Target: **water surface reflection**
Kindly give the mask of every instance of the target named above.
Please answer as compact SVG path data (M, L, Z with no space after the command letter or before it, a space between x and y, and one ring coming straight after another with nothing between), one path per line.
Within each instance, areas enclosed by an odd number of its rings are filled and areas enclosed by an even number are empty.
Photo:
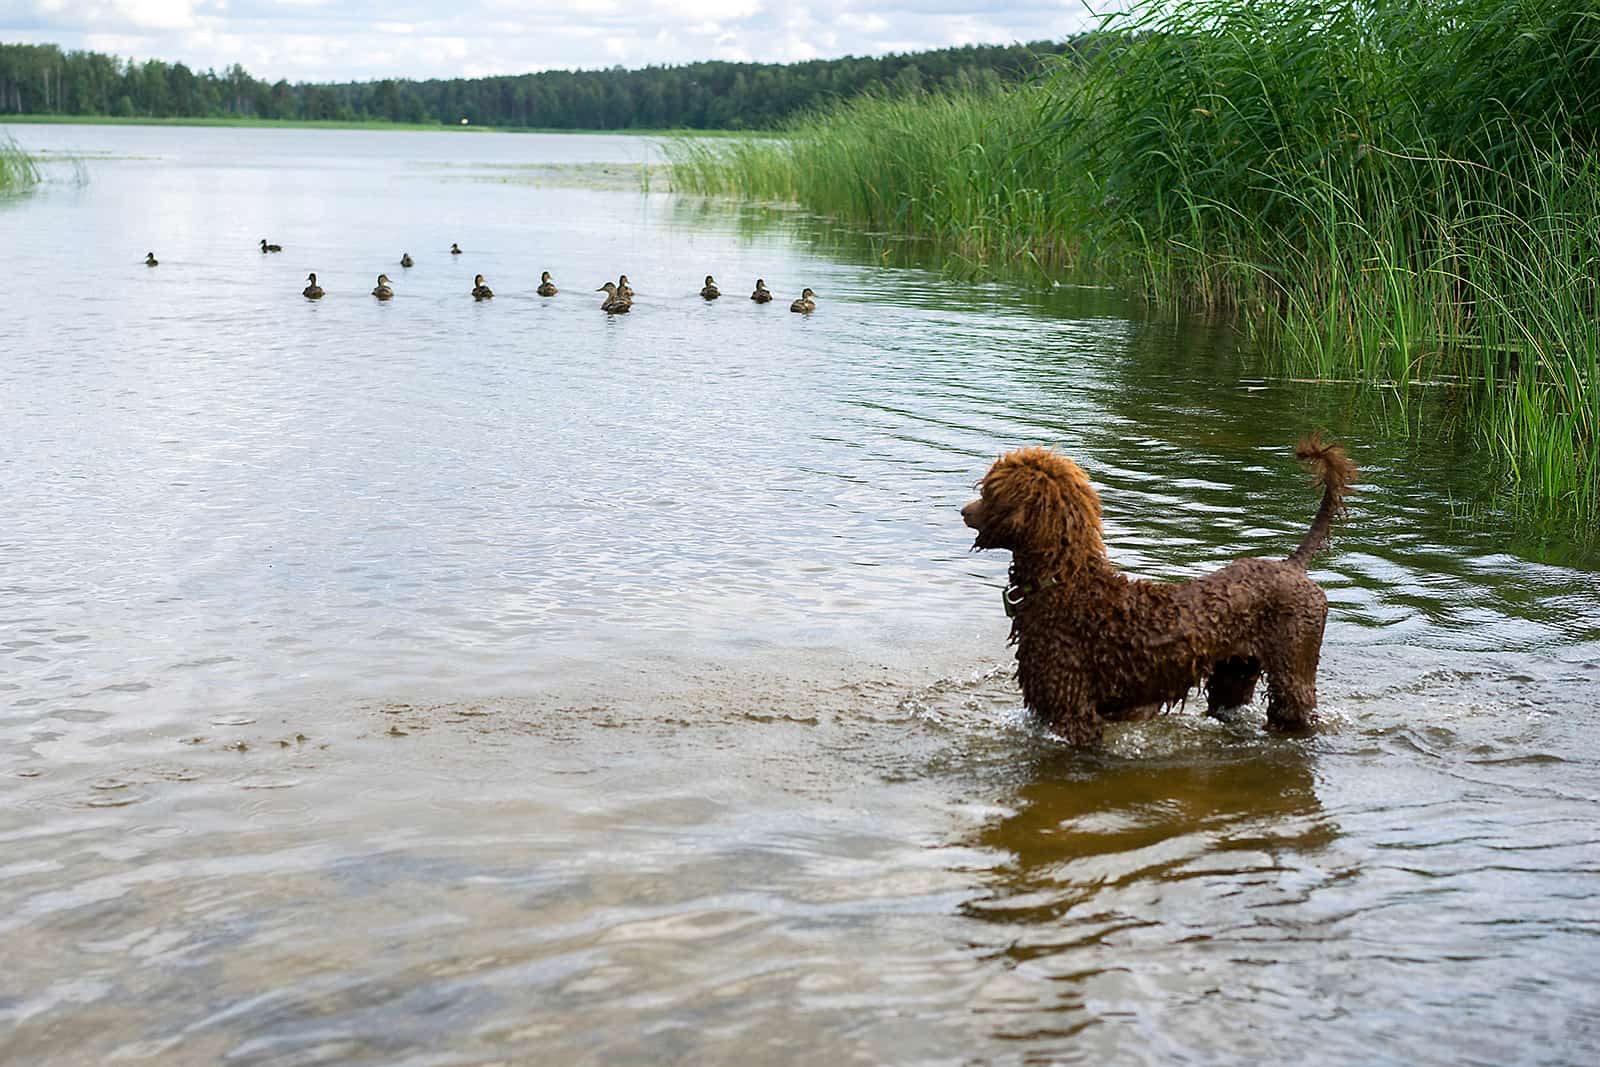
M1392 413L1338 388L1268 378L1215 329L1149 320L1105 291L959 284L812 241L813 220L556 178L587 159L621 169L650 151L632 140L30 126L24 142L87 156L91 181L53 185L0 211L0 246L26 268L3 275L0 611L0 931L12 966L0 980L0 1057L9 1062L315 1063L1212 1062L1579 1063L1600 1054L1595 1020L1598 592L1587 549L1527 545L1452 514L1483 493L1484 471L1449 437L1376 433ZM1321 680L1325 728L1292 742L1178 713L1112 731L1104 754L1067 753L1020 713L995 596L1007 561L973 554L955 511L998 450L1041 440L1069 449L1101 487L1114 559L1147 577L1188 577L1241 554L1288 552L1315 505L1287 450L1313 424L1351 440L1366 486L1316 573L1333 602ZM695 295L703 274L822 294L815 315ZM588 290L626 270L639 294L632 315L608 321ZM365 296L379 269L397 279L392 303ZM296 296L312 268L330 292L318 305ZM553 301L531 293L543 268L564 287ZM466 295L477 272L496 288L492 304Z

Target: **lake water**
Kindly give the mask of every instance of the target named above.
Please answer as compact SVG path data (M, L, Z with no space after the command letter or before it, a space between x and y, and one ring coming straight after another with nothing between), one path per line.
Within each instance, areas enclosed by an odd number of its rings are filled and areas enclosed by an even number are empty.
M0 1062L22 1064L1232 1063L1575 1064L1600 1060L1600 588L1593 553L1479 520L1490 473L1449 436L1342 388L1266 378L1217 331L1152 322L1104 291L960 284L877 260L802 214L640 192L649 143L622 137L24 126L13 131L53 178L29 197L0 200L0 971ZM1288 741L1184 711L1111 731L1103 753L1067 752L1021 713L997 597L1007 557L973 555L956 510L1003 448L1047 441L1080 459L1102 490L1113 557L1147 577L1191 577L1241 554L1287 554L1316 506L1289 448L1317 424L1348 440L1366 483L1315 574L1332 602L1320 684L1325 725ZM625 271L638 293L633 314L608 319L593 289ZM811 317L786 311L804 285L820 293ZM744 298L758 275L779 295L764 308ZM367 296L380 270L395 280L392 303ZM329 294L316 304L298 295L313 270ZM727 295L712 305L695 295L709 272ZM563 289L550 301L532 294L544 268ZM498 294L483 304L467 295L478 272Z

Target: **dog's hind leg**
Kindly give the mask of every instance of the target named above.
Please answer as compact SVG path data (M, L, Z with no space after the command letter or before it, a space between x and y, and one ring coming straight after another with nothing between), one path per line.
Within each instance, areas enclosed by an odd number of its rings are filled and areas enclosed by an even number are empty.
M1253 698L1255 686L1261 673L1261 662L1253 657L1233 656L1216 664L1204 687L1208 702L1206 715L1224 721L1231 721L1233 717L1223 713L1249 704Z
M1278 635L1273 645L1266 650L1264 666L1268 677L1267 726L1274 731L1289 732L1305 730L1313 725L1317 703L1316 680L1325 618L1325 614L1312 620L1306 620Z

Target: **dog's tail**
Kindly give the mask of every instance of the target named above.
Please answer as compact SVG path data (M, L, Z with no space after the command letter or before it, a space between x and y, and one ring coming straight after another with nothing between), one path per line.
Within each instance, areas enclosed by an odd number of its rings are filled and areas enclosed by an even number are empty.
M1338 444L1324 442L1319 431L1314 431L1298 444L1295 456L1313 472L1313 486L1320 486L1324 491L1323 498L1310 529L1300 545L1287 561L1304 568L1310 560L1327 542L1333 522L1344 514L1344 496L1357 479L1357 468Z

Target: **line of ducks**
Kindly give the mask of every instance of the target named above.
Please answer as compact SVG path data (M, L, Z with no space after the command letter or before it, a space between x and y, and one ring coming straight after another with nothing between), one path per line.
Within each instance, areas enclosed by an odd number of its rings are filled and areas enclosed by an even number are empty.
M595 290L605 294L600 305L602 310L609 314L623 314L631 311L634 293L626 274L621 274L617 282L607 282ZM808 313L816 309L815 292L807 286L799 298L791 303L790 310L797 313ZM772 301L773 295L762 278L758 278L750 297L753 302L764 304ZM708 302L720 298L721 293L712 275L707 275L699 295ZM554 296L558 291L547 270L541 273L541 284L536 290L539 296ZM475 279L474 296L479 300L492 295L480 274Z
M600 306L608 314L622 314L631 311L634 293L626 274L621 274L617 283L607 282L595 291L606 293ZM816 309L815 292L807 286L799 298L791 303L790 312L809 313ZM370 295L382 302L394 297L391 278L381 272ZM475 276L471 294L475 300L482 301L495 296L482 274ZM762 278L757 278L750 300L759 304L771 303L773 295ZM554 297L558 292L549 271L543 271L536 292L540 297ZM314 272L308 275L308 284L302 291L303 297L314 300L326 295ZM720 298L721 292L712 275L707 274L700 296L708 302ZM283 248L262 238L259 243L262 254L281 253ZM399 262L404 269L414 267L414 259L405 251ZM153 252L147 252L145 266L155 267L160 264ZM453 255L463 254L457 242L452 242L449 252Z
M801 297L791 303L790 311L800 313L809 313L816 308L814 291L808 287L804 289ZM773 295L762 278L758 278L750 298L754 302L763 304L773 301ZM707 275L700 293L703 299L710 301L720 298L721 292L712 275ZM627 276L623 276L624 283Z
M600 307L608 314L624 314L631 311L634 293L625 273L615 282L607 282L595 291L604 293ZM790 312L809 313L816 309L816 292L807 286L799 298L790 303ZM380 274L371 295L382 302L393 298L392 280L385 274ZM477 301L493 299L494 293L482 274L477 274L470 295ZM559 292L549 271L543 271L536 292L540 297L553 297ZM763 304L773 301L773 295L762 278L757 278L750 300ZM310 273L302 295L309 299L320 299L326 292L317 282L315 273ZM700 294L707 301L718 299L722 294L709 274ZM409 266L409 255L402 256L402 266Z

